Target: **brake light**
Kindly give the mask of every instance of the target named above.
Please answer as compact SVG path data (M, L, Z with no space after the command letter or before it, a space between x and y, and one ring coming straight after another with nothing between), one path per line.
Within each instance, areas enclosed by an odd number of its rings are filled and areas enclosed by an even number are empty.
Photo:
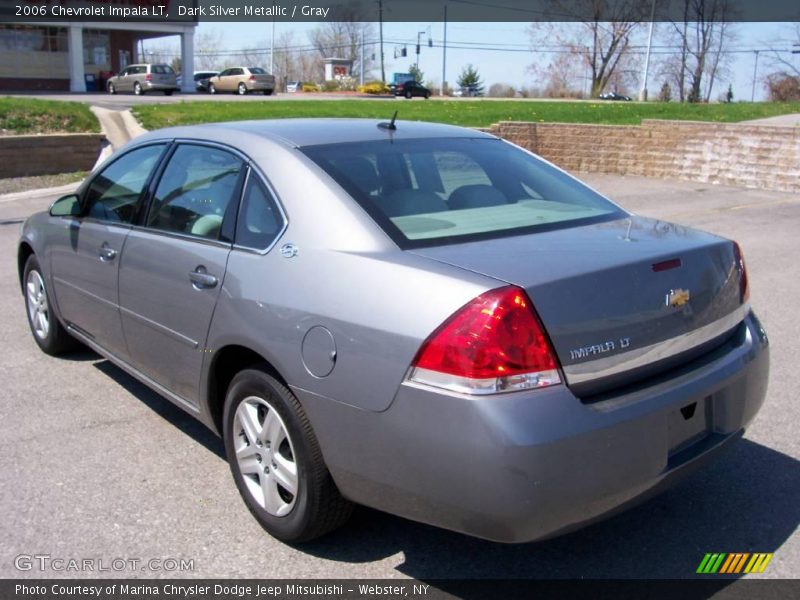
M460 309L431 334L423 344L413 361L408 380L459 392L477 395L544 387L561 383L558 361L526 293L514 285L485 292Z
M147 81L151 81L152 77L153 76L149 73L148 72L145 76L145 80Z
M734 246L734 254L736 262L736 266L740 279L740 299L742 303L746 303L749 299L750 294L749 283L746 266L743 253L740 246L737 242L733 242Z
M249 77L250 82L251 81L255 81L256 78L255 75L251 74Z

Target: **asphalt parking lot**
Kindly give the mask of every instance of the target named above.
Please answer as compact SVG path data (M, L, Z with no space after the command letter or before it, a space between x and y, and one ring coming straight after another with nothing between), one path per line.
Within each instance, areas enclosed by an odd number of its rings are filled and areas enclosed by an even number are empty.
M486 542L361 508L343 530L299 549L283 545L264 533L249 514L232 483L220 441L197 422L97 355L88 352L58 359L43 355L30 337L16 275L16 245L20 219L50 204L53 194L0 197L0 306L2 397L0 409L0 501L2 505L0 577L74 577L94 574L15 569L15 556L40 553L67 559L193 559L194 570L179 572L137 570L99 575L275 578L350 577L439 579L444 578L691 578L705 552L775 552L767 571L757 577L790 578L800 577L800 456L798 376L800 272L799 266L800 198L795 194L726 188L706 184L598 175L584 178L627 208L651 216L695 226L741 241L750 271L751 300L772 340L772 372L766 404L743 440L713 466L644 505L589 528L546 542L511 546Z

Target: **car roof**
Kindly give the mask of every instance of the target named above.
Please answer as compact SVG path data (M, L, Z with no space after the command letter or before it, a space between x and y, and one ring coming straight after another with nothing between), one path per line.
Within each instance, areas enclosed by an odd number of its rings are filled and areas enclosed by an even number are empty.
M215 123L177 127L155 131L143 137L147 139L181 138L200 139L225 143L230 139L238 139L241 135L250 138L264 138L297 147L343 143L373 141L392 139L398 140L428 138L477 138L496 139L492 135L473 129L436 123L412 121L396 121L396 130L391 131L377 125L391 120L391 111L387 109L387 119L311 118L299 118Z

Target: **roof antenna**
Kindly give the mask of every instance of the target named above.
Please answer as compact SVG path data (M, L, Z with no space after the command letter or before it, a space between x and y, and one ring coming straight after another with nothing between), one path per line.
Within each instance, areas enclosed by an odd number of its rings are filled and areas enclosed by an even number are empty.
M382 122L378 124L378 128L386 129L394 132L397 128L395 124L396 119L399 111L396 110L390 122L386 123L387 122Z

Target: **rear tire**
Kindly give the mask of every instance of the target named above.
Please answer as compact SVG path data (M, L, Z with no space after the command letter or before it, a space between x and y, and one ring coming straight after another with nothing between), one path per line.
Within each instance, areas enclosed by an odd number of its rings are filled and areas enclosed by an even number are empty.
M408 99L412 99L412 92L410 91L406 91L405 94L405 98Z
M165 90L164 93L165 96L171 96L173 94L173 90Z
M50 294L47 288L42 270L35 255L31 255L26 262L23 274L24 290L28 322L35 341L41 350L47 354L55 356L82 347L76 338L71 337L54 312Z
M232 380L226 396L223 420L223 433L226 453L234 480L249 510L264 529L277 539L290 543L300 543L319 537L341 526L350 516L354 505L341 496L325 465L317 439L299 402L288 388L261 368L256 367L241 371Z
M263 92L265 96L269 96L273 94L273 90L271 90L267 89L269 90L264 90L264 92Z
M247 89L246 84L240 82L237 88L237 93L242 96L247 94L248 90Z
M140 82L135 82L133 87L133 91L136 96L140 96L144 95L144 91L141 86Z

